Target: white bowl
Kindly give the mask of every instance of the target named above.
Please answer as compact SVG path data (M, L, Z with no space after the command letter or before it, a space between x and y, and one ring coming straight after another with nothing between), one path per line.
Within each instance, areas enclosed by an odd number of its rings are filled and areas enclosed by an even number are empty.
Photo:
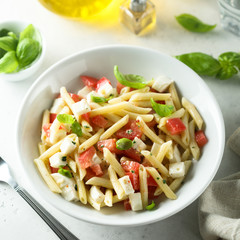
M23 103L18 117L17 134L17 142L19 158L24 169L25 176L31 185L44 199L55 207L69 215L88 222L107 225L128 226L147 224L164 219L178 212L186 207L199 197L209 184L215 175L219 167L224 149L225 137L224 124L221 112L217 103L212 93L202 79L194 72L182 63L174 58L153 50L138 47L113 45L91 49L77 53L58 62L41 75L28 92ZM51 192L48 188L38 172L33 162L34 158L38 157L38 152L37 145L40 140L40 127L43 110L50 107L54 98L59 91L60 86L66 86L69 91L75 92L83 86L79 79L79 75L90 75L98 78L105 76L116 84L116 82L113 72L113 65L118 65L122 72L138 74L144 76L148 79L164 74L175 80L180 93L194 103L201 114L206 124L206 134L209 140L208 144L204 147L202 155L199 161L194 163L184 183L177 192L178 200L173 200L163 199L154 211L143 211L139 212L125 211L122 206L110 208L104 208L99 212L90 207L77 203L68 202L59 195Z
M43 59L45 55L45 50L46 46L45 45L45 41L41 33L37 27L33 24L37 29L41 36L41 44L42 48L41 52L35 60L26 68L15 73L0 73L0 80L15 81L21 81L26 79L33 75L34 75L41 65L43 61ZM8 20L10 21L6 21L0 22L0 30L4 28L5 28L17 34L17 35L27 27L30 23L22 22L24 21L14 20Z

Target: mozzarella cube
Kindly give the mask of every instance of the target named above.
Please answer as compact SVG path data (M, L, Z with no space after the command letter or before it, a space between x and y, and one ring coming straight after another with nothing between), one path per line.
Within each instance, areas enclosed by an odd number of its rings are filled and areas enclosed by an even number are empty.
M69 178L59 173L55 173L51 174L51 175L55 181L61 189L67 185L73 185L75 188L75 183L73 179L74 178Z
M61 195L63 196L65 200L70 201L78 201L79 199L77 193L77 191L75 189L75 185L67 185L65 186L61 189L62 191Z
M73 140L69 138L65 138L60 146L60 148L61 152L65 155L68 155L74 151L76 147L76 143L74 142L73 141Z
M128 195L134 193L134 190L129 177L127 174L126 176L124 176L120 178L119 177L119 181L127 196Z
M50 108L50 113L52 113L59 114L60 112L64 107L66 105L63 99L61 98L56 98L53 103L53 105L51 109Z
M75 116L77 116L77 121L81 115L87 113L91 111L91 109L87 101L85 100L87 99L82 99L81 101L77 102L72 105L72 110Z
M129 195L130 204L133 211L138 211L143 209L142 201L141 197L141 193L139 192L135 193L133 193Z
M100 164L102 161L96 153L95 153L92 158L92 163L95 164Z
M181 161L181 157L180 152L176 144L173 148L173 157L174 158L170 159L170 163L182 162Z
M93 185L90 189L90 195L94 201L98 203L102 203L104 200L105 196L100 189L100 187L94 186Z
M85 87L78 91L78 96L80 96L80 98L85 98L86 99L88 94L92 91L92 88L85 86Z
M136 137L135 137L133 141L133 148L140 152L143 150L144 150L148 147L146 145L140 138Z
M178 163L173 163L169 164L169 174L172 178L176 178L183 177L185 174L185 166L184 162L176 162Z
M156 79L155 78L153 85L152 83L152 88L158 91L159 92L164 92L169 86L169 85L174 81L165 76L161 76L159 77Z
M58 152L56 153L52 156L49 158L50 166L55 168L59 168L61 166L65 166L67 163L67 161L62 161L67 158L63 158L64 156L64 154L60 152Z
M112 85L108 82L106 82L106 83L100 86L97 92L103 96L104 97L115 96L116 94L116 89L112 87Z

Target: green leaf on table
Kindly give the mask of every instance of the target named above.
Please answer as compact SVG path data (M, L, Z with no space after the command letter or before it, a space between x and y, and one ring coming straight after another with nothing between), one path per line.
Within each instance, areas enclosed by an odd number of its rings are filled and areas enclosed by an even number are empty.
M131 87L132 88L139 89L143 88L147 85L148 81L143 77L139 75L129 74L125 75L119 71L117 64L115 67L114 65L114 74L118 82L125 86Z
M19 64L17 59L16 56L15 51L8 51L10 52L6 52L2 58L0 60L0 73L9 73L13 72L17 69Z
M159 104L154 101L152 97L151 100L151 102L153 110L161 117L167 117L171 115L174 110L174 106L170 105L163 104Z
M192 52L194 53L190 53L176 56L176 58L185 64L197 73L201 75L210 76L214 76L218 73L221 68L221 66L218 60L217 60L211 56L200 52Z
M230 78L238 73L238 69L237 71L236 67L229 65L224 65L217 74L216 77L220 79L221 80L225 80Z
M192 32L195 32L202 33L210 31L216 27L216 23L215 25L211 25L204 23L196 17L190 14L185 14L187 13L176 16L176 19L180 25L184 27L186 29Z
M220 55L219 55L218 59L221 65L230 64L228 65L236 66L240 72L240 53L232 52L226 52L224 53Z

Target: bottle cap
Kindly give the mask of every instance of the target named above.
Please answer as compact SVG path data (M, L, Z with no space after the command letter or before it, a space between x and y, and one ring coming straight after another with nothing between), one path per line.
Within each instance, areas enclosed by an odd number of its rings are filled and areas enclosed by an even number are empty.
M141 12L145 11L146 7L146 0L131 0L130 7L131 10L135 12Z

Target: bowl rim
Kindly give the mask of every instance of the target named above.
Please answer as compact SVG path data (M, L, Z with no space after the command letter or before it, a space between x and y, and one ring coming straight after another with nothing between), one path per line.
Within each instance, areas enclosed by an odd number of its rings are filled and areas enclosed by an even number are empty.
M216 154L216 159L218 159L216 166L211 176L208 177L208 181L204 182L206 183L200 187L198 193L193 196L186 201L179 207L175 210L163 216L165 217L156 217L144 221L144 217L139 218L135 223L130 224L124 221L116 222L105 221L102 219L97 220L96 218L92 219L91 220L91 216L80 216L73 211L71 213L57 205L55 205L49 200L42 197L33 187L33 191L39 196L39 198L44 200L55 208L64 213L68 215L76 218L83 221L96 224L110 226L115 226L130 227L144 225L156 222L167 218L179 212L188 206L196 200L205 190L211 182L215 176L218 170L221 163L225 145L225 127L222 113L218 103L210 89L201 77L191 69L181 62L179 61L180 64L198 78L203 85L205 89L211 97L214 104L217 112L220 119L219 125L220 127L219 131L221 136L219 149L221 150ZM16 138L17 152L19 163L25 178L31 183L31 180L28 174L24 170L22 164L20 146L19 142L20 138L21 116L21 112L23 111L25 103L32 91L44 78L50 72L59 65L70 59L83 54L100 50L108 49L123 48L129 49L131 48L142 51L147 51L152 53L161 55L168 58L171 56L154 49L150 48L129 45L119 44L111 44L87 49L74 53L58 61L51 66L41 74L38 78L32 85L27 92L23 100L18 112L16 124Z
M45 56L46 50L46 41L39 26L34 23L28 23L30 22L14 19L8 19L10 20L5 20L0 22L0 25L9 24L15 25L16 26L18 25L27 26L31 24L36 28L40 35L41 39L41 51L40 53L34 61L24 69L20 70L19 72L7 73L0 73L0 78L12 82L18 82L24 80L28 78L38 69Z

